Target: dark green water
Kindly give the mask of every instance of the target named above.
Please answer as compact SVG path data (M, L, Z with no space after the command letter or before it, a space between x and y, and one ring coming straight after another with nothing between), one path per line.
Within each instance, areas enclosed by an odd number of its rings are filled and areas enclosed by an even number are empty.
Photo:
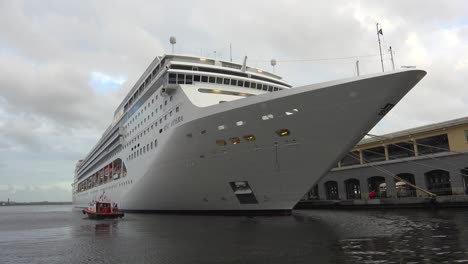
M0 207L0 263L209 263L461 263L468 262L468 210L446 210L430 211L414 210L370 211L335 211L327 210L295 211L291 217L235 217L156 215L127 214L122 220L88 220L78 211L73 211L71 206L17 206L13 207Z

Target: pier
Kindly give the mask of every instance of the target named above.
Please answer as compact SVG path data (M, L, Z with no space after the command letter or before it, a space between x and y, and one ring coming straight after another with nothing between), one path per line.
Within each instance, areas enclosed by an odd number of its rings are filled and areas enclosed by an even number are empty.
M337 165L310 190L295 208L361 208L448 207L468 207L468 117L457 119L401 131L381 136L368 135L344 157L340 161Z

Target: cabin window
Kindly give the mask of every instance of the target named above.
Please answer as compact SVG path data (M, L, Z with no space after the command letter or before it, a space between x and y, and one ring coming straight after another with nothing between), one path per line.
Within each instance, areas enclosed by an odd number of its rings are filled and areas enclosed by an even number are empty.
M278 91L278 88L276 87L274 87L274 91Z
M177 83L180 84L184 84L185 76L185 74L179 74L181 73L177 74Z
M468 130L465 130L464 132L465 136L465 139L468 143Z
M255 89L256 87L256 83L253 83L253 81L250 85L251 88Z
M176 84L176 74L174 73L170 73L169 76L169 84Z
M273 87L271 86L269 86L268 89L268 91L272 92L273 91Z
M231 79L231 85L236 86L237 84L237 80L235 80Z
M226 78L224 78L224 83L225 85L229 85L230 83L230 79Z
M202 82L208 82L208 76L202 76L201 79Z
M247 82L244 83L244 87L249 88L250 86L250 82L245 81Z
M240 80L238 82L238 86L244 87L242 86L244 86L244 82Z
M179 107L176 107L176 112L179 112Z
M209 79L209 83L215 83L215 77L210 76Z
M223 78L217 77L216 80L217 85L218 84L222 84L223 82Z
M192 83L193 76L191 75L186 75L186 78L185 83L188 84L192 84L193 82Z
M154 146L156 149L157 145L157 138L154 142Z
M194 82L200 82L200 76L198 75L194 75Z

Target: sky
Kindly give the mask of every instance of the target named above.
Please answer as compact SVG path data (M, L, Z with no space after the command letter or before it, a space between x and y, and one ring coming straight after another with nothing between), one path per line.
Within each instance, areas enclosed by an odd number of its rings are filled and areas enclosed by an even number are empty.
M383 31L382 42L384 65L388 72L392 68L388 47L393 48L396 67L413 66L426 70L428 74L371 132L375 134L383 134L413 127L467 116L468 102L468 13L468 1L409 1L405 0L383 1L297 1L293 0L271 1L182 1L58 0L28 1L16 0L12 1L0 1L0 201L9 198L16 201L71 201L71 185L76 161L85 156L111 122L116 108L149 64L156 56L171 52L169 37L176 36L175 53L199 55L229 60L229 46L232 45L233 60L239 62L247 55L249 65L271 70L270 59L278 60L274 71L295 86L356 76L355 61L359 60L361 75L380 72L381 70L375 23L380 23Z

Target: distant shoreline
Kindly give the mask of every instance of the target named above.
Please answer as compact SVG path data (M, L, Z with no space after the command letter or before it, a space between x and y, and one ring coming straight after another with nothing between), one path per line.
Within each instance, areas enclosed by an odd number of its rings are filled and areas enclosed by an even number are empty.
M12 206L31 205L70 205L73 203L71 202L50 202L46 201L38 202L10 202L0 201L0 206Z

